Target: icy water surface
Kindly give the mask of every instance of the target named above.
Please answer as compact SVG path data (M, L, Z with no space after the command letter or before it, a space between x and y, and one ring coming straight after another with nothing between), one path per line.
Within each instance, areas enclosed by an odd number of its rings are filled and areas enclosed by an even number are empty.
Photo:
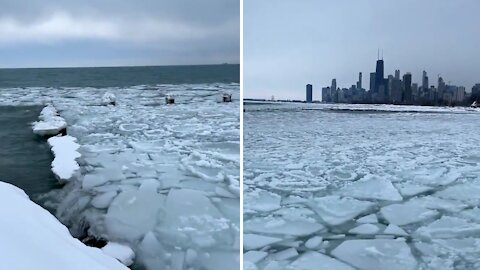
M32 132L30 123L37 119L42 106L0 106L0 180L11 183L23 189L34 201L38 201L38 196L60 186L50 169L52 157L48 144L35 136Z
M239 83L203 83L199 84L154 84L125 87L92 88L76 87L45 88L41 87L7 88L0 90L0 104L16 106L53 103L68 124L67 132L78 139L82 157L78 159L81 168L79 177L59 190L54 190L44 197L44 203L54 208L60 221L69 227L73 235L80 238L88 236L128 244L136 253L135 269L239 269ZM117 106L100 106L102 97L106 91L116 94ZM229 103L218 102L225 91L233 94L234 102ZM165 105L165 94L175 95L175 105Z
M440 108L401 106L274 104L246 104L244 119L244 260L246 269L316 269L320 264L329 269L395 270L422 269L480 269L480 142L478 130L480 111L462 108Z

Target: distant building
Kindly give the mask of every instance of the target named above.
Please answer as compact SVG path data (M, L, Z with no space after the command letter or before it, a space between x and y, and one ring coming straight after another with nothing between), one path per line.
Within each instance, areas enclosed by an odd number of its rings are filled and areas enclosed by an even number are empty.
M373 92L375 89L375 72L371 72L373 73L370 73L370 88L369 90Z
M384 85L384 63L383 59L379 59L381 60L377 60L376 66L375 79L375 92L379 92L379 90L380 86Z
M337 84L336 79L332 79L331 88L331 90L332 92L337 90Z
M405 73L403 77L403 87L404 91L403 96L403 102L407 104L413 103L412 102L412 77L411 73Z
M395 79L400 80L400 70L395 70Z
M322 102L332 102L331 94L331 90L330 87L323 87L322 90Z
M306 101L307 103L311 103L313 101L312 97L313 95L312 90L312 86L311 84L307 84L306 87Z
M475 101L480 101L480 83L476 84L472 87L471 97L474 101L477 100Z
M356 88L358 89L362 89L362 72L359 72L359 80L358 80Z
M425 92L429 87L428 84L429 86L428 75L427 77L427 73L424 69L422 76L422 87Z

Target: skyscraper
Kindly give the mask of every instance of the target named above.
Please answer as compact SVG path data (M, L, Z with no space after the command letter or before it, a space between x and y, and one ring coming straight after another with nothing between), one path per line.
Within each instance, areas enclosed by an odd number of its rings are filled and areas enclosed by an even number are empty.
M400 70L395 70L395 79L400 80Z
M332 79L331 87L331 91L336 91L337 90L337 86L336 79Z
M312 101L312 86L311 84L307 84L306 87L306 101L307 103L311 103Z
M429 85L427 73L424 69L422 79L422 85L423 91L429 90L427 89L429 88L428 85Z
M383 59L379 59L376 63L375 82L375 92L377 92L381 85L384 85L384 63Z
M375 89L375 72L371 72L373 73L370 73L370 88L369 90L373 92Z
M362 88L362 72L359 72L359 79L357 83L357 87L355 88L360 89Z
M405 74L404 74L403 78L404 88L403 86L404 92L404 103L409 104L412 102L412 77L411 73L407 73Z

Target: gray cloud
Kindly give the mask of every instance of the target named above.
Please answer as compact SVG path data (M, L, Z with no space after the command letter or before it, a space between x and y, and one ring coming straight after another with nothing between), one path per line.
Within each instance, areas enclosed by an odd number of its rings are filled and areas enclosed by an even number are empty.
M173 59L164 56L167 51L179 56L178 63L184 64L189 62L184 58L188 54L192 64L227 62L239 62L239 36L240 24L238 0L193 0L163 1L145 0L139 1L91 0L87 1L59 0L30 0L16 1L0 1L0 48L3 52L21 47L32 49L36 47L38 54L42 53L42 48L56 48L60 51L68 49L73 54L82 54L80 45L73 51L72 43L96 42L99 48L122 51L127 46L133 55L137 51L150 51L150 55L138 58L138 52L133 64L151 64L153 58L157 64L172 64ZM112 55L112 64L124 61L125 55ZM12 59L9 65L26 65L21 53L18 57L18 64ZM32 66L45 64L39 61L27 65Z
M461 0L457 1L443 0L371 0L359 1L349 0L327 1L308 0L302 1L276 0L264 1L244 0L244 92L247 97L269 98L272 94L279 98L305 98L305 83L312 83L314 87L314 98L319 99L321 87L329 85L332 78L337 78L339 87L348 87L356 82L359 71L364 73L364 82L368 89L369 73L374 71L378 48L384 48L385 74L393 74L395 69L399 69L403 72L412 72L414 82L419 82L422 70L426 69L429 75L431 84L436 84L438 73L453 84L464 85L469 90L474 83L480 82L480 55L477 48L480 41L479 29L480 19L477 13L480 8L480 2L475 0Z

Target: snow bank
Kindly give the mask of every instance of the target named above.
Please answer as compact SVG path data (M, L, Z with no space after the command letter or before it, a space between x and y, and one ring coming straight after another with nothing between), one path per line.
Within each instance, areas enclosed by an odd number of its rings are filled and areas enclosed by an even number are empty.
M54 105L48 104L41 112L39 118L40 121L34 122L32 125L33 132L38 135L43 136L53 136L62 133L62 131L66 129L67 125L65 119L59 116L57 110L52 106Z
M28 270L32 269L41 270L51 270L60 269L81 270L88 269L103 270L129 269L115 259L106 255L99 249L87 246L71 236L67 228L52 216L49 212L32 202L22 190L4 182L0 182L0 203L4 206L0 208L0 214L2 218L0 224L0 260L6 269Z
M80 145L76 143L76 138L71 136L67 136L57 137L52 137L47 140L55 157L52 163L52 170L53 172L59 180L66 181L70 180L77 170L79 170L79 165L75 159L81 156L77 151Z

